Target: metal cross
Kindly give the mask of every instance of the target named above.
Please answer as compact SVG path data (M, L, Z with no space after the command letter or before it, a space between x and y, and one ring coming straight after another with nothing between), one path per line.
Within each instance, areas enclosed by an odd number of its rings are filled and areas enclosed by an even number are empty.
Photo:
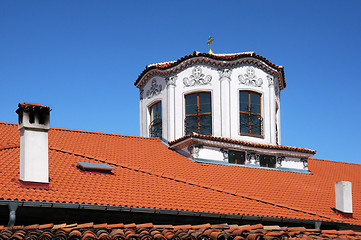
M211 49L211 44L212 44L214 40L210 35L207 42L207 43L210 47L209 52L207 53L212 54L213 54L213 51Z
M207 42L208 45L211 45L213 42L214 40L210 35Z

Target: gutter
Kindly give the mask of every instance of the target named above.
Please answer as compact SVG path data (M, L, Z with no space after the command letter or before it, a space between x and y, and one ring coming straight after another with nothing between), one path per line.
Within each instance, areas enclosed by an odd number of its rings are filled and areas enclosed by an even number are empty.
M285 223L308 224L314 224L315 228L320 228L322 223L342 225L343 227L360 226L347 223L330 221L286 218L280 217L274 217L258 216L250 215L228 214L205 212L199 212L180 210L163 209L149 208L129 207L109 205L98 205L88 204L70 203L48 202L32 201L4 200L0 200L0 205L8 205L10 211L9 228L11 223L13 227L15 223L15 212L18 206L25 207L55 208L66 209L76 209L108 211L130 212L139 213L161 214L170 215L186 216L199 217L205 217L227 219L231 219L257 221L264 221Z
M8 227L13 227L15 223L16 217L16 211L18 207L19 203L16 199L15 201L11 201L7 203L9 210L9 218Z

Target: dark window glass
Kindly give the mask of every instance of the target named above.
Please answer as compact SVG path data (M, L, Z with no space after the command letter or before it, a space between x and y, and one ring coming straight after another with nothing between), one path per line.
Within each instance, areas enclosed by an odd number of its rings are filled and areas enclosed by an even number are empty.
M244 165L245 163L245 153L243 152L233 151L229 151L228 156L229 163L239 164Z
M212 135L212 122L211 99L211 93L205 92L201 92L197 93L190 94L185 96L185 104L186 108L185 110L186 114L185 119L185 130L186 134L190 134L192 132L205 135Z
M267 161L266 156L261 155L260 158L260 166L263 167L267 167Z
M274 156L270 156L262 155L260 157L260 166L263 167L275 168L276 166L276 158Z
M260 113L260 106L261 108L260 101L260 94L252 92L250 92L250 96L251 104L250 103L251 108L251 112L254 113Z
M161 102L158 102L151 106L150 111L151 116L150 131L150 136L153 137L162 137L162 107Z
M235 152L233 151L229 151L228 155L228 159L229 163L235 163Z
M262 135L262 127L261 104L261 94L253 92L247 91L240 91L239 99L240 103L240 132L243 133L257 135Z
M251 132L252 134L261 135L261 116L257 115L252 115L250 116L251 122Z
M187 134L188 134L192 132L198 133L198 117L196 116L190 116L186 118L186 122Z
M207 113L211 112L211 97L210 93L199 93L199 113Z
M242 91L240 93L240 111L247 112L249 111L249 96L248 92Z
M186 114L196 114L198 110L197 101L197 95L195 94L191 94L186 96Z

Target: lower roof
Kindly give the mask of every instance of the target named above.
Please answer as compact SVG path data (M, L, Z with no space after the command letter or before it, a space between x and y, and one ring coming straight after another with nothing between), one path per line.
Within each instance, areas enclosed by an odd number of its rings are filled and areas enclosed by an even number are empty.
M100 224L87 223L83 224L49 224L25 226L17 226L10 228L0 226L0 239L12 239L23 240L28 239L37 240L45 239L49 240L54 239L85 239L89 240L102 239L106 240L114 239L153 240L151 239L168 240L218 240L233 239L237 240L246 239L347 239L361 239L361 232L357 232L352 230L329 230L307 229L303 227L281 227L276 225L272 226L263 226L262 224L250 225L235 225L221 224L213 225L209 224L193 225L153 225L152 223L138 224Z
M54 128L49 130L49 166L50 182L47 186L33 185L19 181L20 134L16 124L8 123L0 123L0 154L1 170L0 200L17 200L31 202L66 203L131 207L145 209L157 209L241 216L261 216L286 219L304 219L314 221L342 222L361 226L361 165L316 159L310 159L308 167L312 174L237 167L194 162L170 149L158 139ZM334 186L335 182L340 180L351 181L353 188L353 218L346 218L336 213L333 209L335 205ZM115 169L110 173L85 171L77 167L77 162L106 163Z

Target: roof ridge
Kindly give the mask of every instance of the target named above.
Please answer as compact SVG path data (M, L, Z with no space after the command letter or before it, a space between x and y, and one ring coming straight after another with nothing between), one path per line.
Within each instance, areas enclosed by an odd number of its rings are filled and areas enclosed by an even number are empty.
M0 124L5 125L19 125L15 123L3 122L0 121Z
M112 136L120 137L131 138L136 138L149 140L156 141L160 141L160 139L159 138L149 137L136 136L126 135L110 133L98 132L94 131L80 130L76 129L60 128L55 128L51 127L50 130L59 131L76 132L86 133L91 134L105 135Z
M111 162L91 156L87 156L82 153L69 152L65 150L61 149L57 149L53 147L49 147L49 149L62 152L65 153L72 154L85 157L89 159L91 159L116 166L119 167L126 168L130 170L143 173L162 178L168 179L197 187L219 192L236 196L253 201L259 202L263 204L267 204L280 208L285 208L294 211L301 212L306 214L328 219L332 220L336 220L335 218L327 216L324 216L310 211L306 211L292 207L286 206L287 205L282 205L268 201L261 200L259 199L230 192L215 188L216 187L201 185L197 183L192 183L186 180L179 178L175 177L165 176L163 174L155 173L147 169L143 169L134 167L127 165L116 163Z
M309 158L309 160L324 161L326 162L339 163L345 164L352 165L360 166L361 168L361 164L353 163L349 162L345 162L332 160L323 159L313 158Z
M160 141L160 139L159 138L149 137L135 136L119 134L109 133L100 132L84 130L73 129L65 128L51 127L50 130L61 131L75 132L79 132L91 134L105 135L112 136L121 137L132 138L145 139L155 141ZM14 123L0 122L0 125L11 125L16 126L19 124Z

